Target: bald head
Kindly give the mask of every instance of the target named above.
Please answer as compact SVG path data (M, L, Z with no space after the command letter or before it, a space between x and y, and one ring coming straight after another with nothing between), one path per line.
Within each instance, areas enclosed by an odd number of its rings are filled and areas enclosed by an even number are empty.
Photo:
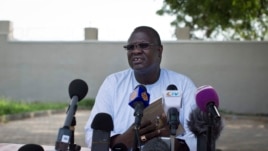
M138 32L143 32L147 34L148 36L154 38L151 40L155 41L153 42L159 46L162 46L161 39L157 31L151 27L147 26L138 26L140 27L136 27L131 34L130 38L128 39L131 39L132 35Z

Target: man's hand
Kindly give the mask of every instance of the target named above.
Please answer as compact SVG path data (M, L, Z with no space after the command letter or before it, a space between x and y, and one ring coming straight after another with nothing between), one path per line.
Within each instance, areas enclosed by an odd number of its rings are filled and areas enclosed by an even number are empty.
M167 121L166 117L163 113L163 115L158 116L155 121L145 120L142 121L140 129L141 142L144 143L145 143L149 140L155 137L164 136L169 136L170 134L169 126L167 124L163 124L168 122L165 121Z
M135 132L134 128L134 124L130 126L123 134L116 135L112 137L111 136L111 141L110 146L111 148L115 145L119 143L122 143L128 147L126 148L132 148L133 146Z
M155 121L147 120L146 119L142 120L139 131L140 139L142 144L143 144L155 137L164 136L169 137L170 135L169 125L162 123L167 123L166 120L167 120L165 115L161 115ZM110 146L112 147L116 144L121 143L125 144L128 148L132 148L133 147L135 131L135 127L133 123L123 134L116 135L111 138L111 141Z

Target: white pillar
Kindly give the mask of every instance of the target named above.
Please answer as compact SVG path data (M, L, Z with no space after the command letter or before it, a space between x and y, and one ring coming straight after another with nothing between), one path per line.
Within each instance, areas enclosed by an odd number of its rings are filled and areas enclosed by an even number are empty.
M90 28L85 28L85 40L98 40L98 29L96 28L88 27Z
M2 35L6 35L8 39L13 39L13 27L12 22L8 21L6 21L2 20L4 21L0 21L0 34Z
M178 40L185 40L190 39L190 28L189 27L185 27L181 28L177 27L179 28L176 28L175 34Z

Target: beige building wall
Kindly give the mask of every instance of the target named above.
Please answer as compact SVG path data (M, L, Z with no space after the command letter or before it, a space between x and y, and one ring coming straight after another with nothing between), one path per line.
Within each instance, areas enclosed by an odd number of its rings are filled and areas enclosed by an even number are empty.
M93 98L96 96L98 89L106 76L112 73L128 68L126 52L122 47L126 42L125 41L111 42L92 40L76 42L59 42L55 41L47 42L17 41L9 40L8 35L2 33L0 36L0 96L18 100L35 101L64 101L69 102L68 87L70 82L74 79L80 78L86 81L89 87L89 91L86 97ZM216 42L188 41L163 41L164 49L162 67L174 70L188 76L196 83L197 87L204 85L212 85L218 92L220 99L220 108L229 111L240 113L257 113L268 114L268 95L267 91L268 79L268 42Z

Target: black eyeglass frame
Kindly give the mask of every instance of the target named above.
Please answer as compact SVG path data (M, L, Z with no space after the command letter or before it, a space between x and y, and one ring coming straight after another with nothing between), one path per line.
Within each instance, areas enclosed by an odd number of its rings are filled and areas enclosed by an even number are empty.
M124 48L128 51L132 51L136 48L137 49L143 50L149 48L147 47L155 45L157 44L146 42L142 42L138 43L125 45L122 47Z

